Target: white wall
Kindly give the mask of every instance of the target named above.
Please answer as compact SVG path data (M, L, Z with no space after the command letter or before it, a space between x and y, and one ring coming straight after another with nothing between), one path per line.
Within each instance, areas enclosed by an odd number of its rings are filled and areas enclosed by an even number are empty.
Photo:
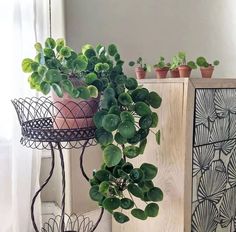
M190 59L195 58L200 55L204 55L211 60L217 58L221 61L221 65L216 69L216 76L222 77L227 76L236 76L236 1L234 0L142 0L65 0L66 34L68 43L77 50L84 44L89 43L94 44L101 43L105 44L116 43L119 47L122 56L125 61L131 60L139 56L143 56L148 63L154 64L161 54L169 59L180 50L186 51ZM132 69L128 68L128 73L133 73ZM197 71L194 76L199 76ZM148 76L153 76L153 73Z

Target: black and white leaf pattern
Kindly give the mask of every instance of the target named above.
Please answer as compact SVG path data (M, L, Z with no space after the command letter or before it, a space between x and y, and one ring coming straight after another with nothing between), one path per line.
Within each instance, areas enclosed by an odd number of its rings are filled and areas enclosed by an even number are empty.
M211 202L207 200L205 200L197 206L193 214L192 219L192 232L215 232L217 227L219 218L218 217L218 211L215 205Z
M206 200L206 199L211 201L217 204L220 200L226 188L227 180L227 175L225 171L218 170L216 167L217 167L214 162L214 166L210 166L209 170L205 171L202 175L200 179L200 181L197 194L198 196L198 200L201 201Z
M236 138L236 114L231 114L230 116L229 123L230 137L231 139Z
M228 118L224 118L220 119L218 117L214 122L211 130L210 141L212 143L214 143L215 149L218 150L222 151L225 155L228 155L231 151L235 144L235 141L233 140L229 140L230 133L229 132L229 120ZM219 143L216 143L217 142Z
M196 126L195 130L194 143L195 146L199 145L208 144L210 139L210 133L209 129L202 125L198 125L200 126Z
M222 199L222 202L220 206L220 211L221 225L223 228L228 226L232 222L231 229L233 225L234 226L236 215L236 187L230 189L228 189L224 195ZM233 232L236 230L229 230Z
M235 89L217 89L215 92L215 96L214 100L216 112L219 117L224 118L228 116L230 114L236 113L236 93Z
M196 94L196 118L195 120L196 126L201 125L203 125L209 128L209 123L214 121L216 118L216 113L214 103L213 105L214 99L214 90L213 90L207 89L209 90L198 90Z
M236 151L235 148L229 160L228 167L227 166L228 175L228 179L230 186L236 186Z
M208 169L211 163L211 162L214 158L214 145L210 144L212 145L207 145L203 146L195 147L193 151L193 176L195 176L199 171L203 171Z
M224 162L221 160L215 160L217 161L213 161L210 167L211 170L216 170L217 171L226 173L226 168Z

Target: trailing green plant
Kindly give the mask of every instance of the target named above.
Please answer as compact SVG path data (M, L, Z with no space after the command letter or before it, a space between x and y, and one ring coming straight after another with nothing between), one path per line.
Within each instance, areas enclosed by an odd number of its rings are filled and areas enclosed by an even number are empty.
M201 57L203 56L199 57L198 57L196 61L196 62L199 67L205 67L206 68L210 66L215 66L219 65L220 61L219 63L219 60L217 60L213 61L213 64L209 63L208 62L205 57Z
M161 69L166 68L170 68L171 64L170 63L166 63L165 60L165 58L161 56L159 60L154 66L154 68L160 68Z
M188 61L187 63L186 57L186 53L181 51L178 54L173 57L172 63L170 69L172 69L172 70L179 67L179 66L186 65L190 67L192 69L196 69L197 67L194 61Z
M123 64L116 46L113 43L106 48L99 44L95 48L90 45L83 46L81 52L77 53L66 46L63 40L55 41L50 38L46 40L44 50L38 42L36 45L37 55L35 59L24 60L22 65L25 72L30 73L30 86L35 89L45 94L49 93L51 88L60 96L53 85L56 84L60 91L69 93L73 97L80 97L85 98L80 89L71 83L71 78L77 78L82 81L85 90L92 85L101 93L101 109L94 115L93 120L96 127L95 138L102 148L103 163L99 170L94 170L90 183L91 187L89 193L91 199L95 201L102 207L112 214L117 222L122 223L129 221L129 217L124 212L130 210L133 217L143 220L148 218L157 216L159 209L158 202L163 200L163 192L154 184L153 180L156 176L158 172L158 168L154 164L144 163L135 168L130 161L136 157L144 153L149 133L153 133L156 138L157 143L160 144L160 130L154 132L158 124L158 114L152 110L160 107L162 100L160 96L155 92L138 85L136 79L132 77L127 77L123 72ZM136 197L147 203L145 208L140 208L135 201ZM69 88L64 85L63 81L69 81L71 87ZM46 92L43 85L48 85ZM55 75L49 74L54 71ZM72 93L76 91L76 96ZM40 73L43 68L44 72Z
M145 63L143 63L143 61L142 57L139 57L136 62L132 61L129 62L129 66L133 67L135 64L140 68L141 68L145 71L150 72L151 70L151 66Z

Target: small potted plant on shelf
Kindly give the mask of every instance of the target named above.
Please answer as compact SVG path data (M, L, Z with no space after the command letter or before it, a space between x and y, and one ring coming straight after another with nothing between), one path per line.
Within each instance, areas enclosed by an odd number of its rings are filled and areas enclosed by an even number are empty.
M213 65L207 62L206 58L202 57L198 57L196 61L197 64L200 68L201 74L203 79L204 78L211 78L214 70L214 66L220 65L218 64L221 63L217 60L216 59L213 63Z
M184 52L179 52L177 56L174 58L178 61L179 65L178 68L180 76L181 77L190 77L192 69L196 69L197 67L194 61L188 61L187 63L186 58L186 53Z
M165 63L165 58L161 56L160 59L157 64L154 65L155 70L157 78L166 78L168 72L170 68L170 63Z
M144 64L143 61L142 57L139 57L136 62L132 61L129 62L129 66L133 67L136 63L137 65L136 69L135 67L136 78L139 79L144 79L146 77L146 73L151 71L151 68L149 64L148 66L145 62Z
M178 68L180 64L180 60L179 60L178 56L174 56L171 63L170 68L171 77L174 78L179 78L180 76Z

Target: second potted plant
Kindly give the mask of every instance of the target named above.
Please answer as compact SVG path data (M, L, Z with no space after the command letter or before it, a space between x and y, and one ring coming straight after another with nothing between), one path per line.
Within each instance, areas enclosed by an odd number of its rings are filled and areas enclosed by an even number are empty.
M213 63L213 65L207 62L206 58L202 57L198 57L196 61L197 64L200 68L201 74L203 79L204 78L211 78L214 70L214 66L220 65L218 64L221 63L217 60L216 59Z
M170 63L165 63L165 58L161 56L160 59L157 64L154 65L155 70L157 78L166 78L168 72L170 68Z
M129 62L129 66L131 66L131 67L135 65L136 63L137 65L136 69L135 67L136 78L139 79L144 79L146 77L146 73L151 71L150 65L148 65L145 63L143 63L143 61L142 57L139 57L136 62L132 61Z
M178 70L179 70L180 77L190 77L192 69L196 69L197 67L195 63L196 62L191 61L187 62L186 59L186 53L184 52L179 52L175 59L179 62Z

